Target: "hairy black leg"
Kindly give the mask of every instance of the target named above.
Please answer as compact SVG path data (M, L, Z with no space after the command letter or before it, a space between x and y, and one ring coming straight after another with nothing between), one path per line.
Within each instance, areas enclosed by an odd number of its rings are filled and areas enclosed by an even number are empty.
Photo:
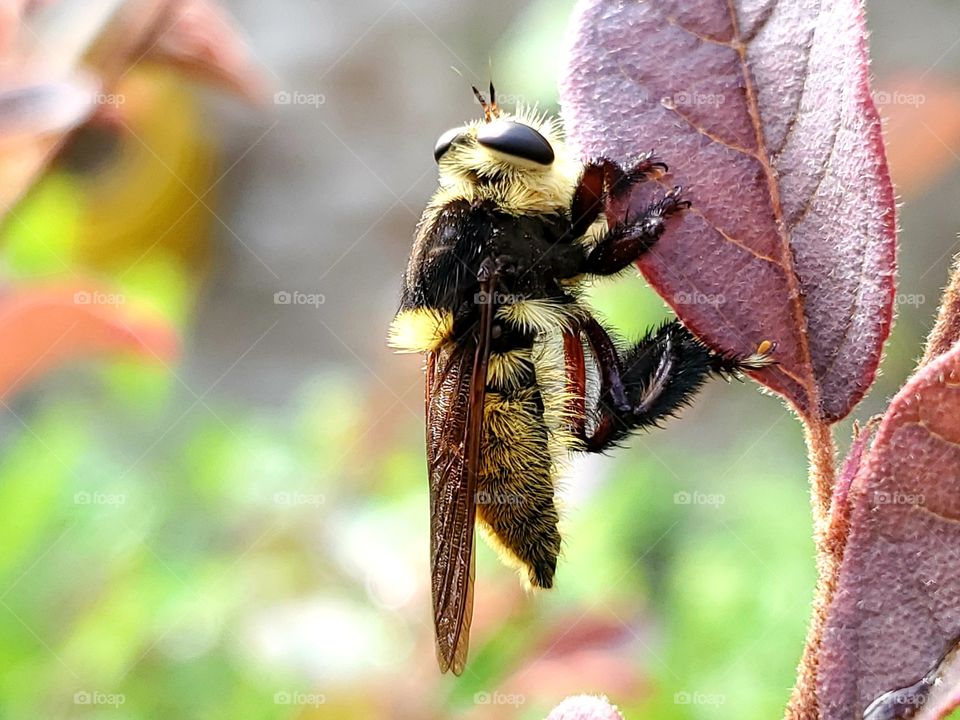
M681 199L682 188L676 186L660 200L653 204L636 217L626 219L609 229L599 240L596 245L585 258L583 270L588 273L602 275L615 274L637 260L652 247L663 233L666 218L689 207L689 201Z
M604 157L597 158L587 163L582 172L571 203L570 213L573 224L569 234L570 238L578 238L586 233L602 212L608 210L611 202L622 200L634 186L645 181L653 175L668 171L667 165L654 159L652 153L641 156L626 166Z
M600 452L608 449L632 431L655 426L690 403L710 376L736 377L742 370L759 368L770 364L769 353L773 347L767 342L762 347L768 355L755 355L742 359L715 353L705 346L677 321L666 323L624 351L617 352L614 342L598 322L592 319L584 325L583 331L595 356L600 372L600 391L593 432L588 435L580 425L573 429L588 452Z

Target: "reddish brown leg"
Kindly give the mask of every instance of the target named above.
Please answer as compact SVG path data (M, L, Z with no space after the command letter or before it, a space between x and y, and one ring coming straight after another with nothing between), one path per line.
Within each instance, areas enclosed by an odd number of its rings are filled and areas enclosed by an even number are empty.
M585 432L586 394L586 372L584 350L579 329L563 331L563 342L568 400L567 412L571 420L572 430L577 437L582 439Z
M614 445L632 431L654 427L689 403L710 376L733 377L743 370L762 367L771 361L766 357L735 358L712 352L678 322L666 323L628 347L619 349L604 328L594 318L587 318L575 329L564 334L564 348L569 392L573 398L570 409L574 420L570 430L588 452L600 452ZM595 358L599 376L599 393L595 409L586 407L584 340ZM591 433L587 429L587 414L596 419Z
M601 401L598 407L597 423L592 433L586 434L586 383L585 352L582 338L585 336L596 359L600 375L599 398L612 398L622 408L629 408L620 372L620 364L616 349L610 337L595 319L589 318L581 326L563 333L564 351L567 380L567 388L570 398L568 410L572 419L571 430L575 437L582 442L587 452L600 452L608 446L614 434L615 424L618 420Z
M623 412L630 408L625 387L621 375L621 363L618 351L609 335L596 319L590 317L582 324L582 330L596 359L600 374L601 385L600 390L600 396L602 400L608 397L615 407Z
M601 213L608 210L611 203L623 199L634 186L644 181L653 174L668 171L666 164L654 160L650 154L639 158L633 166L627 169L616 162L602 156L586 164L576 188L570 210L573 224L570 234L574 238L583 236Z

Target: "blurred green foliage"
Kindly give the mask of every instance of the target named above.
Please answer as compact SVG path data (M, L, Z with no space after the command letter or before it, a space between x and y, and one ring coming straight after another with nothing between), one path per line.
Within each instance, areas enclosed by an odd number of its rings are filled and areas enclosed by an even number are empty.
M775 716L786 699L803 634L812 580L808 511L799 457L756 459L744 442L690 450L665 437L652 449L634 446L602 464L605 477L588 480L593 489L567 508L566 545L557 589L533 606L521 602L493 629L477 633L470 672L461 679L439 678L429 662L431 640L425 591L426 507L422 437L416 423L401 420L399 434L377 424L380 410L349 370L327 369L282 413L238 405L218 393L198 401L173 369L117 360L104 366L100 384L78 382L89 370L64 371L70 382L27 393L13 406L23 425L9 425L0 462L0 616L0 716L14 720L39 717L146 718L377 717L397 701L391 692L370 691L372 683L410 694L397 718L482 713L476 695L504 686L574 619L618 616L626 633L624 659L638 679L634 695L613 697L629 717L687 718ZM82 185L63 172L45 179L4 233L2 254L10 275L24 281L63 274L83 211ZM110 281L186 329L194 301L185 268L162 250ZM666 312L661 301L638 281L600 284L591 291L597 306L626 334L638 333ZM500 717L540 718L563 694L608 691L598 677L587 676L583 687L553 686L548 694L526 694L518 706L494 708ZM479 581L514 593L515 579L484 546L480 549ZM400 681L411 658L424 665L416 693ZM682 504L683 493L717 493L723 504ZM707 469L732 465L737 477L712 485ZM786 421L775 432L796 433Z
M182 369L119 360L62 372L12 401L0 452L0 715L5 720L45 718L277 718L454 717L540 718L565 695L581 692L609 693L628 719L767 718L780 716L793 682L812 598L815 567L800 429L775 399L760 396L750 384L711 388L703 403L666 431L638 439L613 457L576 467L568 480L564 550L555 591L523 600L513 574L479 544L478 617L469 672L461 678L440 677L433 666L427 570L427 503L421 421L402 407L384 411L382 392L349 367L323 367L287 407L253 407L221 391L198 396L179 375ZM93 207L87 179L59 169L43 180L0 231L0 256L7 279L25 282L95 270L134 301L154 308L189 337L203 275L183 248L208 241L202 233L134 246L124 263L99 263L81 243ZM504 89L548 104L555 95L556 48L571 2L532 4L504 40L495 72ZM632 275L591 289L595 305L626 335L636 335L668 314L661 300ZM584 659L594 636L576 634L580 626L605 628L616 640L603 640L628 678L615 686ZM201 129L182 123L162 145L193 168ZM560 659L581 675L532 680L546 656ZM476 698L499 689L523 698L515 705L483 706ZM191 199L175 196L163 210L175 219ZM396 362L384 349L378 367Z

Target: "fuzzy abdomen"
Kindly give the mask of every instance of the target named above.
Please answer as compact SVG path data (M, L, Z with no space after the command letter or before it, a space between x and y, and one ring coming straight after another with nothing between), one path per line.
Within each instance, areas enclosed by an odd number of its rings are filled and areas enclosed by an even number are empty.
M555 464L550 451L550 432L545 418L544 403L538 386L530 350L511 350L512 359L498 375L493 386L488 385L484 408L484 428L476 501L478 518L489 539L507 563L526 570L531 585L549 588L552 584L560 547L559 518L554 499ZM494 356L490 359L494 364L499 360Z

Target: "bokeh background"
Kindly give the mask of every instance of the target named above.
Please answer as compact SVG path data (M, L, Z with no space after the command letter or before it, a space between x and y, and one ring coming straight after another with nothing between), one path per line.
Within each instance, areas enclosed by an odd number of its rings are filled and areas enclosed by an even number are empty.
M771 718L782 713L802 646L815 577L803 439L791 412L751 383L714 383L682 418L607 458L577 460L563 479L565 546L554 591L525 597L514 574L480 544L472 659L463 677L440 676L434 663L428 582L428 518L419 358L391 354L383 344L415 223L436 182L431 149L438 134L477 112L467 85L495 77L505 105L521 100L555 109L562 40L572 1L446 3L436 0L348 3L318 0L186 2L189 14L158 30L142 19L166 3L0 2L0 159L8 203L0 229L0 680L1 718L540 718L569 693L607 693L628 718ZM960 6L940 0L872 0L868 9L877 100L885 118L892 170L902 203L899 318L876 386L854 415L862 420L879 411L908 375L932 321L960 227ZM667 314L662 301L633 275L593 289L595 303L624 333L637 333ZM97 69L106 83L94 114L60 146L35 137L38 128L54 136L83 115L64 88L48 90L77 67ZM850 438L850 419L837 430L842 446ZM119 22L102 8L127 5ZM38 99L22 88L47 83ZM77 64L61 68L75 44Z

